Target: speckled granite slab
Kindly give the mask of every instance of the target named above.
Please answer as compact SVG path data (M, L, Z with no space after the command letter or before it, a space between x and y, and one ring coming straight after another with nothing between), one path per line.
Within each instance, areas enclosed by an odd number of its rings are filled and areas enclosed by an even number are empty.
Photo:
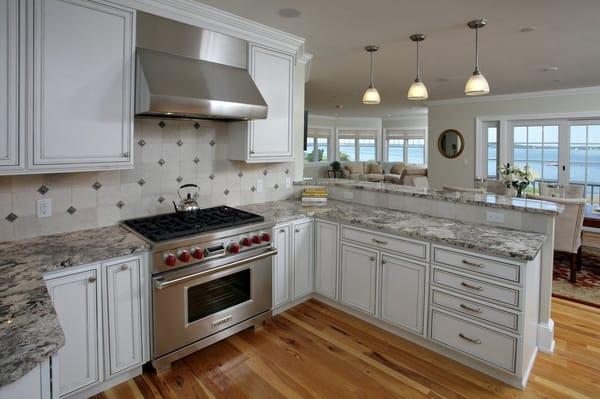
M53 235L18 241L0 242L0 387L15 381L60 349L64 344L64 336L43 279L43 273L142 252L148 249L148 245L133 234L118 226L107 227Z
M546 236L540 233L534 233L484 225L466 224L453 220L400 211L355 204L348 202L329 200L326 207L303 207L300 201L282 201L242 206L244 210L259 214L276 223L282 223L306 217L314 217L405 237L457 247L492 255L524 261L533 260L542 246Z
M387 183L363 181L346 179L324 179L317 179L294 182L294 185L305 186L332 186L344 188L392 194L415 197L487 207L507 209L531 213L554 215L560 214L563 210L563 206L552 202L521 198L516 198L488 193L484 194L474 193L467 193L449 192L437 189L429 188L424 188Z

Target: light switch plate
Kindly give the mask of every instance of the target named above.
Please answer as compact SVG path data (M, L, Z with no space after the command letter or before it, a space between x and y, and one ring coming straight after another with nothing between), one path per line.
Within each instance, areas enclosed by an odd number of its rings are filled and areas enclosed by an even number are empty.
M50 198L46 198L42 199L38 199L37 202L37 218L44 218L52 216L52 199Z
M344 199L351 200L353 200L353 192L351 191L344 191L343 195Z
M285 187L286 189L290 189L292 185L291 180L291 178L287 177L285 180Z
M256 192L258 193L263 192L263 180L259 179L258 179L256 183Z
M505 219L504 214L499 212L487 211L486 214L486 219L488 222L497 223L504 223Z

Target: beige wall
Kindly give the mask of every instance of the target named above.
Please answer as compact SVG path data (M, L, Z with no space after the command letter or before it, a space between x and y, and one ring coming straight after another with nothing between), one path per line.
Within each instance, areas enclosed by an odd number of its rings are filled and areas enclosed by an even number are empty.
M542 92L511 99L504 96L467 99L463 102L444 101L432 102L429 106L428 122L429 126L428 161L430 186L439 187L445 184L459 186L473 187L475 175L475 158L476 154L475 141L476 118L494 116L516 116L518 120L533 116L556 114L566 115L576 113L596 113L600 117L600 90L591 89L577 93L573 90L566 90L562 92ZM442 131L450 128L456 129L462 133L465 139L465 148L461 156L455 159L447 159L441 156L437 149L438 137Z

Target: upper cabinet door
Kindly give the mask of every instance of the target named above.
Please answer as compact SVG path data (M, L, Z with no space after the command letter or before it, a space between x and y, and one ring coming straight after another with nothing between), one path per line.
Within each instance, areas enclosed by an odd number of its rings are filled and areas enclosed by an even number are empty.
M293 109L294 57L289 55L254 45L250 45L250 73L268 106L268 115L267 119L250 121L249 124L248 161L262 161L292 159L293 153Z
M30 33L32 38L33 76L28 80L33 97L29 114L32 129L33 151L30 168L38 169L98 169L131 165L131 147L133 139L133 111L134 35L134 11L99 1L73 0L35 0L28 16Z
M19 152L20 141L18 113L19 91L19 75L18 71L19 65L19 0L5 0L0 3L0 168L5 169L12 169L20 165L21 158Z

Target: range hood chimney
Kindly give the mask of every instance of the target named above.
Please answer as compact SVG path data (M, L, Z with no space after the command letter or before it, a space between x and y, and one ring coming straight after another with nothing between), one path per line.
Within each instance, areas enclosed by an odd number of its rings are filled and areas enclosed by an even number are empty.
M247 70L248 43L243 40L142 12L137 12L137 54L135 111L137 116L172 118L230 120L265 119L267 115L267 105Z

